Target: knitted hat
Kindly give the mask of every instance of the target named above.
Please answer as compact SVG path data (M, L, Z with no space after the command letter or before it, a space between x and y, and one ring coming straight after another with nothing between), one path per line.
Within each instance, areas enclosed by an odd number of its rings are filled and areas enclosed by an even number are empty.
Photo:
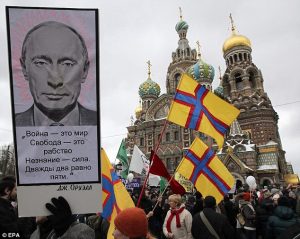
M114 221L115 225L115 226L120 232L126 236L131 238L142 237L142 236L146 237L148 232L148 223L147 218L145 213L142 209L134 207L135 208L129 208L125 209L118 214Z
M243 199L246 201L250 201L250 193L249 192L245 192L243 195Z

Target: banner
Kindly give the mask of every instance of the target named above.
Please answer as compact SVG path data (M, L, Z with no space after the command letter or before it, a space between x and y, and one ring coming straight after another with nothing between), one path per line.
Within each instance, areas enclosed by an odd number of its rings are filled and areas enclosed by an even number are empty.
M149 170L149 166L150 162L142 151L135 145L134 146L133 152L129 168L129 172L132 171L142 175L146 175L147 174Z
M193 187L194 189L193 183L185 178L185 177L180 174L181 173L176 172L175 175L175 180L181 185L185 188L186 192L192 193L193 191Z
M101 201L99 190L101 181L100 160L100 116L98 41L98 9L78 9L14 7L6 7L11 90L12 94L12 107L16 156L18 195L20 216L26 216L45 215L44 204L57 194L64 196L72 206L74 195L70 197L70 191L77 191L75 197L84 198L96 197ZM31 200L36 193L26 196L21 193L27 190L33 192L42 190L41 187L45 187L47 192L43 197L38 199L39 204L31 203L34 207L34 215L30 208L25 208L26 201ZM99 211L98 203L94 204L89 203L83 208L84 213ZM87 190L76 190L79 188Z

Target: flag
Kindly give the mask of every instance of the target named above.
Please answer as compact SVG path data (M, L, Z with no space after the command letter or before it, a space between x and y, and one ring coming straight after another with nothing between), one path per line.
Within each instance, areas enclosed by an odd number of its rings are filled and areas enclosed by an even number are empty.
M102 182L102 201L103 209L102 216L110 222L109 230L107 236L108 239L113 239L112 233L115 227L114 224L114 220L117 214L121 211L127 208L131 207L135 207L134 203L132 199L127 191L125 187L115 172L104 150L105 149L101 149L101 160Z
M204 197L210 195L215 197L218 204L222 200L225 194L234 186L235 180L234 178L225 166L208 146L201 141L200 139L196 138L183 158L176 170L178 172L193 183L199 192L201 192Z
M177 124L186 128L190 128L204 133L215 139L219 148L223 147L224 137L225 133L233 121L239 114L239 110L230 104L220 98L199 84L193 79L187 75L183 74L177 88L177 90L171 105L167 120Z
M125 145L125 143L124 139L123 139L120 145L116 158L121 162L122 166L122 168L121 177L126 179L128 174L128 169L129 167L127 153Z
M143 152L135 145L134 146L133 152L129 168L129 171L137 172L136 173L145 175L148 173L149 169L149 161Z
M158 155L154 154L154 153L153 149L151 152L150 160L151 158L152 162L149 172L155 175L161 176L167 179L173 192L177 194L183 195L186 192L183 186L178 183L173 177L172 179L169 173L168 173L167 169L164 164L158 156ZM153 157L153 153L154 155Z
M165 178L164 177L160 177L161 179L159 183L160 187L160 194L162 194L165 190L167 182Z

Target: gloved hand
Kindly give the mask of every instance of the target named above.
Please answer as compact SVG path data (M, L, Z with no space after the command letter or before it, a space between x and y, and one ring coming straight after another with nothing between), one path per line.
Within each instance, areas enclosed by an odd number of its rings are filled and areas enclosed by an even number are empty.
M54 229L57 236L62 236L67 230L72 223L76 220L74 215L73 217L70 207L68 203L64 198L60 196L61 197L56 198L52 198L51 201L54 204L46 203L46 208L54 215L48 216L48 220L51 222L53 229Z

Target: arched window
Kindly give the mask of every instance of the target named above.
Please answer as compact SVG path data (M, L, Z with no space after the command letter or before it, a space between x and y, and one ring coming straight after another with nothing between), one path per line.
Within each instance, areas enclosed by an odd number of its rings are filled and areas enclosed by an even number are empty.
M180 132L176 131L174 133L174 140L179 140L179 133Z
M190 56L190 50L191 49L187 48L187 56Z
M247 61L247 55L248 54L244 53L244 60Z
M238 55L234 54L234 62L237 62L237 56Z
M170 142L170 133L168 131L166 134L166 142Z
M175 89L175 91L180 80L181 75L179 74L181 73L177 73L176 75L175 73L174 82L175 86L174 84Z
M252 88L256 88L256 85L254 73L252 72L253 71L249 72L249 79L250 87Z
M140 146L144 146L144 138L142 136L140 139Z
M238 90L239 90L243 89L243 85L242 78L240 73L236 73L234 76L236 84L237 91Z
M230 59L230 64L233 64L233 59L231 55L229 59Z
M243 54L239 53L239 61L240 61L244 60L242 59L242 55Z

